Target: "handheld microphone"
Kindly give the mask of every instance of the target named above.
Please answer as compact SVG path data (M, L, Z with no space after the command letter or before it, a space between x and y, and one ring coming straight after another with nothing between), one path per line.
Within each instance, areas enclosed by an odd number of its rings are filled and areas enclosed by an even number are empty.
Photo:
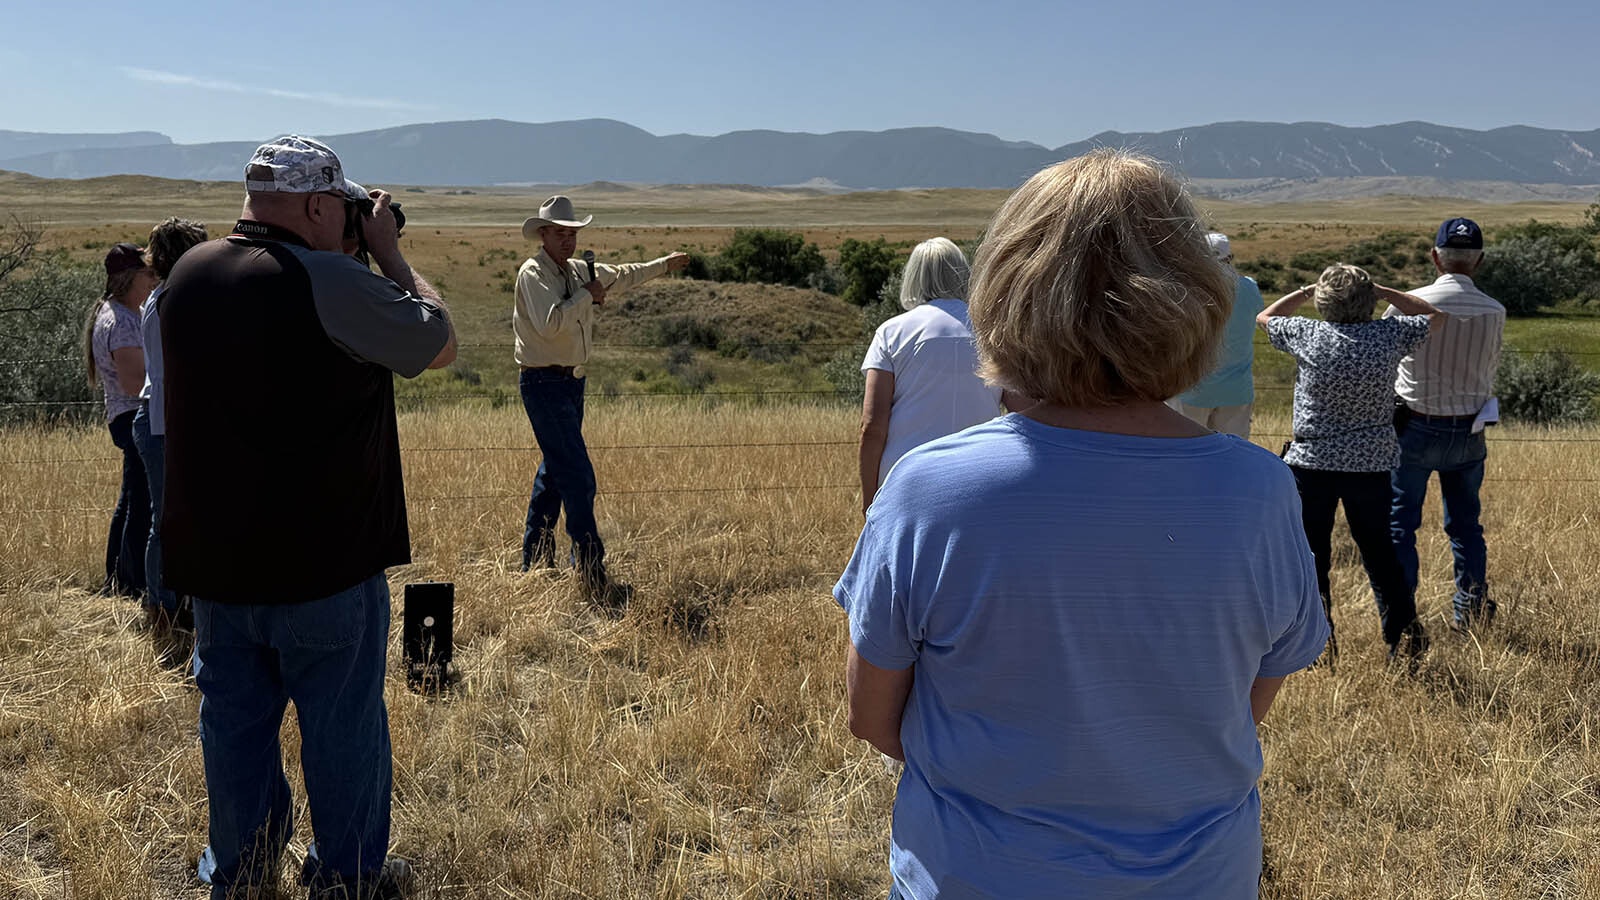
M595 253L591 250L585 250L583 254L583 258L587 266L588 275L591 282L596 281Z

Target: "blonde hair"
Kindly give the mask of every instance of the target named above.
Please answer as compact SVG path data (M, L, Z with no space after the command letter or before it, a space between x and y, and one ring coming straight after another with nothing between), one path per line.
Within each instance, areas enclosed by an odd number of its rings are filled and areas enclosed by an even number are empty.
M932 299L966 299L970 277L969 265L963 253L955 243L942 236L923 241L914 248L903 271L899 299L902 307L908 311Z
M1019 394L1070 407L1109 407L1140 400L1163 401L1195 385L1211 368L1220 333L1233 304L1234 283L1212 253L1190 198L1176 180L1150 159L1121 151L1101 150L1043 169L1015 192L997 212L976 255L968 309L980 357L980 374L987 380Z
M1364 269L1350 264L1336 263L1324 269L1314 288L1313 299L1315 307L1324 320L1333 323L1352 323L1364 321L1372 317L1376 304L1376 293L1370 277Z

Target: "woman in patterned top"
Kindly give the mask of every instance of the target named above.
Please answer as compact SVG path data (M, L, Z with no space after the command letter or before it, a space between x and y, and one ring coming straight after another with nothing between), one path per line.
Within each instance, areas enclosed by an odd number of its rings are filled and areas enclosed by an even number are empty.
M1398 461L1398 443L1393 424L1392 392L1398 363L1442 323L1444 314L1420 298L1373 283L1365 271L1349 264L1330 265L1316 282L1283 297L1256 316L1274 347L1294 355L1298 364L1294 395L1293 438L1283 456L1292 469L1301 498L1303 525L1315 558L1319 589L1332 626L1330 582L1331 536L1337 507L1342 501L1349 528L1372 586L1389 655L1414 660L1427 649L1427 635L1415 612L1414 592L1403 573L1389 535L1390 474ZM1380 296L1402 315L1375 320L1371 317ZM1322 321L1292 315L1307 299L1313 300ZM1330 638L1327 653L1337 655L1337 643Z
M150 500L146 474L133 440L132 427L145 377L140 312L144 302L157 283L157 276L147 265L141 248L122 242L110 249L105 259L107 278L104 296L95 302L86 321L83 344L89 387L103 389L106 416L112 440L123 456L121 489L107 539L103 594L139 597L145 590L144 548L150 527Z

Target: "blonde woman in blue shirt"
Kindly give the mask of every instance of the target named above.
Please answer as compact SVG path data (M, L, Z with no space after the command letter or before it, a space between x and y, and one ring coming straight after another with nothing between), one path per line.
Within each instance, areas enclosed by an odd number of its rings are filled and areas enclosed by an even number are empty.
M1262 869L1259 778L1263 760L1256 729L1286 676L1316 660L1328 635L1292 478L1280 459L1248 442L1198 426L1164 404L1202 378L1233 299L1233 285L1211 257L1188 196L1158 165L1122 152L1101 151L1047 168L1028 181L997 213L975 260L970 315L984 377L1038 405L912 449L893 468L870 510L853 558L834 591L849 618L847 685L850 730L905 765L895 798L890 853L893 897L921 900L991 897L1254 898Z

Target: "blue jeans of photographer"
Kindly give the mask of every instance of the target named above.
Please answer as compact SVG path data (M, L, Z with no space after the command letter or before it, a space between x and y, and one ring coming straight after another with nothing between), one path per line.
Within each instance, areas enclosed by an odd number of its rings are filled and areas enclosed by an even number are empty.
M1391 537L1409 584L1417 584L1419 564L1415 535L1420 526L1429 478L1438 471L1443 507L1443 527L1449 537L1454 561L1455 596L1452 603L1455 622L1466 626L1474 617L1494 615L1494 603L1487 598L1486 546L1480 521L1480 490L1484 477L1486 446L1484 433L1471 434L1471 417L1462 417L1456 421L1413 417L1400 436L1401 461L1392 476Z
M199 877L210 885L213 900L275 878L281 854L293 830L291 792L284 774L279 732L288 701L294 701L302 740L301 762L315 834L300 880L314 890L342 897L341 889L373 889L385 862L390 832L392 761L389 730L383 692L391 597L382 572L348 589L316 600L278 604L225 604L195 598L196 682L201 692L200 725L210 818L209 844L200 858Z
M143 464L149 492L150 526L144 552L144 567L146 583L146 605L162 608L169 613L177 613L179 602L175 593L165 588L162 581L160 521L164 486L164 436L151 434L147 402L135 414L132 425L133 440Z
M537 443L543 457L533 483L526 519L521 559L525 567L554 559L556 521L564 507L566 516L566 530L572 541L570 560L586 578L604 580L604 546L598 534L594 511L596 477L582 433L585 379L551 369L523 369L519 381L520 393Z

